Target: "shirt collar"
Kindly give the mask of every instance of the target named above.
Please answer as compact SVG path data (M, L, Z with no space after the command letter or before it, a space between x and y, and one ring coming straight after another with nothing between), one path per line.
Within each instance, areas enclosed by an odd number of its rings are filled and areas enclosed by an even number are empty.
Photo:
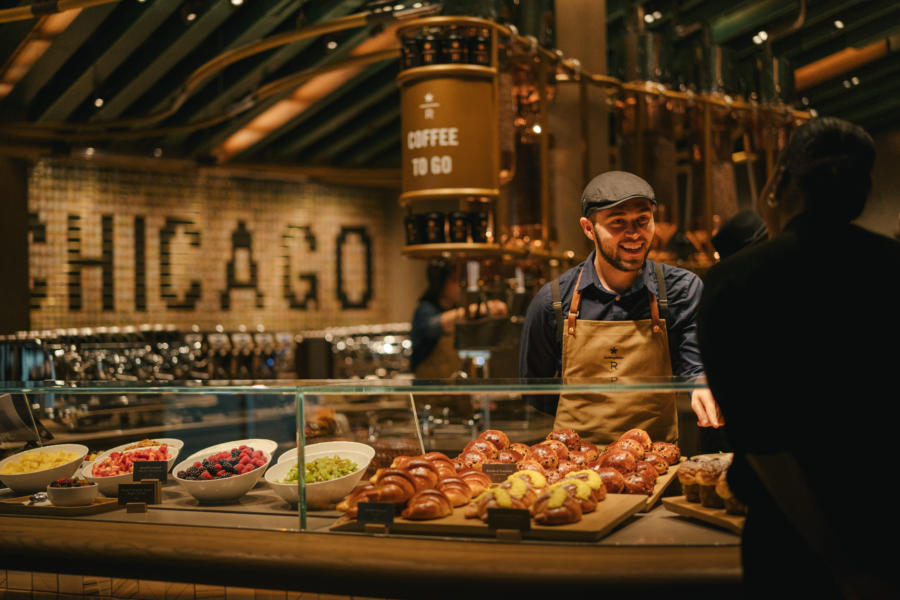
M608 296L627 296L641 291L646 289L654 294L658 294L654 263L649 259L646 260L641 274L635 281L631 287L622 294L617 294L605 288L601 283L597 275L594 265L594 261L596 250L592 250L588 256L582 264L583 270L580 282L578 286L578 291L582 292L587 288L592 286L599 292Z

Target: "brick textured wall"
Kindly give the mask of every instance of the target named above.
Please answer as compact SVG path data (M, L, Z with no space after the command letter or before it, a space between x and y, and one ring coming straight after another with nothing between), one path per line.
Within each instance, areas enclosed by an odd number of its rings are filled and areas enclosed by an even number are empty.
M384 322L390 311L386 294L390 257L386 256L387 203L397 202L395 195L384 191L305 183L125 170L47 160L34 165L29 175L29 252L31 296L31 327L36 329L153 324L172 324L185 329L195 325L208 331L216 326L289 330Z

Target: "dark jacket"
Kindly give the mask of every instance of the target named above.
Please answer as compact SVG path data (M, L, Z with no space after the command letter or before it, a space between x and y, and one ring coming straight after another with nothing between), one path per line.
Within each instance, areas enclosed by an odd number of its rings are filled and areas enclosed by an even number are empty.
M837 593L829 569L791 525L744 460L745 453L789 452L797 461L839 541L851 557L847 567L889 579L875 581L881 586L890 580L894 551L883 552L878 539L892 543L898 532L898 512L874 500L895 476L888 457L897 456L896 438L900 405L898 382L900 331L898 288L900 284L900 243L852 225L827 226L802 215L790 223L784 232L769 242L742 250L709 270L698 316L698 338L709 385L725 416L729 441L736 454L728 479L736 495L750 505L743 541L744 574L749 588L755 593L785 591L795 582L804 597L832 597Z

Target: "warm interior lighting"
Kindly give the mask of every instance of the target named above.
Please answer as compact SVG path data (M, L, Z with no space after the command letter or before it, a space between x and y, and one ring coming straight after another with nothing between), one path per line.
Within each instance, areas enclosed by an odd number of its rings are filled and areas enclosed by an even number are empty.
M301 85L287 98L276 103L251 121L224 141L220 147L213 151L219 162L223 162L263 139L270 133L296 117L323 98L363 71L365 67L359 66L335 70L321 74ZM351 53L351 57L388 49L396 45L396 26L391 26L360 44Z
M0 99L6 97L20 80L24 77L33 65L44 53L49 47L54 39L59 36L80 13L82 9L73 9L43 17L38 21L4 66L0 70Z

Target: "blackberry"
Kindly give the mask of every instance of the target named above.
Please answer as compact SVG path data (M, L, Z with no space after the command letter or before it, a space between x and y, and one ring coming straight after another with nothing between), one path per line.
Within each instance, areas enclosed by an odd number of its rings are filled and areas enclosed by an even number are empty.
M215 476L218 472L214 465L210 465L206 467L206 471L210 473L211 475Z
M197 467L192 465L192 466L187 469L187 474L188 474L192 477L199 477L201 471L202 470Z
M236 457L239 456L241 451L239 449L235 448L236 449L232 449L231 453L232 457Z
M238 472L236 468L231 464L226 462L223 466L226 472L233 474L237 474Z
M188 477L188 475L186 471L182 470L183 471L180 471L176 474L178 478L187 479Z

